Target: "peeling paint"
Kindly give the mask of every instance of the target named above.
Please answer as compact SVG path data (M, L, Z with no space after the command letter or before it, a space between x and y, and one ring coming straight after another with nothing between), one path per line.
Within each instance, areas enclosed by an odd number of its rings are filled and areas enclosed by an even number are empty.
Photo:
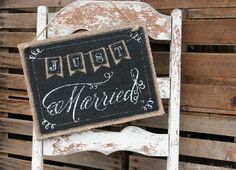
M135 2L115 2L104 1L97 3L97 1L85 1L87 2L80 1L76 1L63 8L61 12L52 19L49 26L49 37L57 36L61 36L70 34L79 29L92 30L102 29L107 28L127 25L128 24L135 24L139 23L147 28L149 36L153 39L171 40L171 17L159 13L149 5L145 3Z

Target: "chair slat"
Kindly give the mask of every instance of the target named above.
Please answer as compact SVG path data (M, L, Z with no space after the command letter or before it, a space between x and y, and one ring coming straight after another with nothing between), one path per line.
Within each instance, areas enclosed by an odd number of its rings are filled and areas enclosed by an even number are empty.
M97 151L107 155L114 152L123 150L135 152L149 156L168 156L168 134L159 134L151 133L147 131L137 127L132 126L128 126L120 132L103 131L99 132L87 131L78 133L74 133L69 135L65 135L44 140L44 147L43 154L49 156L61 155L65 155L85 151Z
M49 38L51 37L69 35L76 31L81 30L94 30L108 28L123 26L129 24L133 24L138 22L146 26L148 34L152 39L157 40L171 40L171 17L166 15L161 14L148 4L143 2L127 1L112 1L114 2L106 1L92 1L76 1L68 5L56 14L49 14L49 21L51 17L52 19L51 15L54 16L50 23L48 27L49 32L48 33ZM101 12L98 12L98 8Z

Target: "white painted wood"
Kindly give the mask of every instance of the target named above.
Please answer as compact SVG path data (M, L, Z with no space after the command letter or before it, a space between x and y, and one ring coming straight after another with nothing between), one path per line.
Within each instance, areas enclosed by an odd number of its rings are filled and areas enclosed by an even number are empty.
M170 139L169 144L169 155L167 159L167 170L178 170L179 158L179 131L180 109L180 101L181 69L181 48L182 26L182 14L181 10L177 9L174 9L171 15L172 17L172 34L170 52L170 69L169 73L170 77L170 91L169 110L168 127L168 131Z
M135 152L146 155L151 156L168 156L168 134L154 134L140 128L132 126L129 126L125 128L120 132L116 132L102 131L100 132L86 131L78 133L74 133L69 135L65 135L44 140L44 150L43 154L48 156L57 155L65 155L77 152L88 151L95 151L100 152L107 155L114 152L123 150Z
M158 86L159 84L160 97L163 99L169 99L170 97L170 78L168 77L164 77L160 78L157 78Z
M36 129L34 125L33 128L33 134L32 151L32 170L43 170L43 144L42 140L38 140L36 137ZM39 40L45 39L47 38L46 34L47 36L46 28L45 30L47 23L47 17L48 11L47 7L43 6L39 6L37 10L37 31L36 36L38 41Z
M70 34L77 30L94 30L115 27L123 26L129 24L139 23L142 25L146 26L148 34L152 39L159 40L171 40L171 17L160 13L156 11L153 7L148 4L144 2L126 1L100 1L92 0L88 1L84 0L85 1L78 0L68 5L58 12L55 16L56 16L52 21L49 26L48 37L62 36ZM101 10L103 12L97 12Z
M170 62L170 78L157 78L160 90L161 98L170 98L169 105L168 134L154 134L136 127L128 127L119 132L107 132L103 131L97 132L89 131L56 137L44 140L44 144L42 149L42 142L36 139L34 132L33 139L33 152L32 169L36 170L41 170L43 163L42 150L44 155L51 155L70 154L75 152L88 151L96 151L108 154L120 150L127 150L151 156L167 156L167 170L178 170L179 138L179 131L180 87L180 66L181 62L180 58L181 52L181 26L182 16L180 10L174 10L171 17L166 18L172 18L172 22L167 21L173 25L171 27L172 31L171 37L163 37L169 34L169 32L155 38L161 40L171 39ZM42 23L38 22L37 30L41 30L47 19L47 12L45 7L39 7L38 17L42 19ZM52 34L52 36L59 36L63 34L59 33L55 33L55 27L58 30L60 24L53 22L51 25L47 35ZM79 6L75 6L75 3L66 7L67 11L73 12L77 11ZM59 15L57 16L57 21L67 20L69 19ZM62 35L67 35L72 33L69 26L67 32ZM41 35L37 38L42 39L46 38L46 33ZM170 25L168 25L165 31L170 32ZM66 11L61 11L62 15L66 13ZM68 23L64 29L65 31L69 25ZM75 16L75 20L77 22L78 20ZM79 25L76 22L74 26ZM73 27L76 31L78 28ZM159 13L155 13L160 17ZM161 22L157 22L157 24L161 24ZM94 23L86 23L91 25ZM95 3L101 3L100 1ZM41 31L37 31L38 34ZM82 4L87 2L83 2Z

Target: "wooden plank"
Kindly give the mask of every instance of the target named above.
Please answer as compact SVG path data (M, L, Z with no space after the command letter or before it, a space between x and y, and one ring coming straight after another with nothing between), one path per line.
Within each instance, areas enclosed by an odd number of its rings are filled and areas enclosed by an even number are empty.
M182 83L181 92L181 106L195 107L200 108L224 109L227 110L236 110L236 105L234 101L235 100L236 92L236 87L230 86L219 86L203 85L183 84ZM236 112L232 114L236 115Z
M1 96L8 96L6 97L5 98L5 99L8 98L15 98L13 97L17 98L28 99L28 96L27 91L17 90L4 89L0 89L0 94L1 94L0 98L4 98L4 97Z
M1 81L0 87L7 88L17 89L21 89L26 90L26 86L25 82L24 77L23 75L13 74L0 73L0 83Z
M44 5L50 7L62 7L66 5L71 2L76 1L74 0L55 0L51 1L45 0L20 0L22 1L16 0L2 0L0 3L0 9L4 9L19 8L36 8L37 6Z
M223 18L221 19L230 18L236 18L236 9L234 8L207 8L205 9L189 9L188 12L189 19L206 19Z
M19 69L22 68L22 63L21 65L20 57L18 53L0 53L0 67L3 68L15 68Z
M79 165L96 168L100 169L111 170L117 170L121 169L121 162L119 154L114 154L110 156L106 156L102 154L93 152L84 152L82 153L73 154L66 156L61 156L53 157L51 156L45 157L45 160L49 160L71 164ZM31 149L32 143L29 141L18 140L12 139L2 139L4 140L0 140L0 152L9 153L17 155L27 156L31 157Z
M186 131L202 133L231 136L236 136L236 125L235 120L236 122L236 117L234 116L228 116L209 114L196 113L188 112L181 112L180 121L180 130L182 131ZM168 115L164 115L166 116L145 119L139 120L131 123L132 125L148 127L166 129L168 125L167 118L168 120Z
M207 140L198 139L181 137L180 144L180 154L185 155L196 157L208 158L211 159L229 161L236 162L236 143L223 142ZM236 131L235 128L234 131Z
M29 115L31 116L32 114L30 109L29 102L28 100L11 99L0 99L0 111L3 112L10 113L14 113L24 115Z
M183 41L184 43L193 44L214 44L216 45L221 44L228 45L232 45L236 43L236 36L231 36L236 33L236 20L234 19L226 19L222 20L218 19L220 20L201 20L183 21Z
M235 7L236 5L236 4L235 0L214 0L210 1L202 0L194 0L190 1L180 0L169 0L168 2L164 0L144 0L144 2L146 2L158 9L163 9L182 8L192 8L221 7ZM45 5L49 7L62 7L71 2L76 1L74 0L56 0L52 1L42 0L20 0L22 1L14 0L2 0L0 4L0 9L22 8L29 8L36 7L40 5Z
M236 26L236 19L226 19L224 20L201 20L183 21L183 41L184 43L193 44L214 44L216 45L221 44L228 45L232 45L236 43L236 36L231 36L235 34ZM29 32L3 32L5 33L1 33L0 38L1 43L1 47L16 47L16 45L23 42L31 41L35 38L35 33Z
M222 77L227 78L225 77L231 78L235 77L236 69L235 64L236 66L236 54L218 53L184 53L182 56L182 75L196 76L215 77Z
M181 106L181 110L189 112L198 112L205 113L214 114L229 115L235 115L235 111L233 110L225 110L221 109L207 108L200 108L185 106Z
M18 134L25 135L32 135L32 121L20 120L21 119L4 118L0 118L0 131L2 132Z
M25 42L32 41L34 39L35 35L35 33L31 32L0 32L0 47L15 47L19 44Z
M236 54L224 53L182 53L182 67L181 65L182 72L182 83L193 84L205 84L205 85L209 84L235 86L236 61ZM161 52L153 52L153 57L157 74L166 75L168 74L168 68L169 70L168 64L169 60L168 57L169 53Z
M0 159L0 166L2 169L13 170L19 169L20 170L24 170L31 169L31 162L29 161L13 158L9 157L5 157L1 156ZM44 170L65 170L63 169L70 170L80 170L77 168L72 168L64 166L56 166L45 164L44 165Z
M129 170L154 170L159 169L157 170L162 170L166 169L166 160L155 158L151 158L138 156L132 155L133 156L129 156ZM180 162L179 165L179 170L233 170L229 168L228 168L205 165L193 163Z
M163 0L143 0L143 1L148 3L157 9L165 9L182 8L204 8L221 7L235 7L236 5L236 1L234 0L213 0L209 1L203 0L193 0L189 1L183 0L167 0L169 1Z
M23 28L36 28L36 14L34 13L0 13L0 29L4 29Z

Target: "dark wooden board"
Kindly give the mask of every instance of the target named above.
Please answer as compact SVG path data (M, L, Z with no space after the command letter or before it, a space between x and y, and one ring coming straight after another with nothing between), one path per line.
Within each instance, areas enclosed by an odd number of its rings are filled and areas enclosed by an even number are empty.
M34 118L38 128L38 137L43 138L76 131L80 131L134 120L163 114L162 106L158 91L153 63L148 39L143 28L138 26L130 26L113 30L108 30L99 32L89 33L40 42L28 43L20 45L20 49L26 81L29 93L32 109L35 113Z

